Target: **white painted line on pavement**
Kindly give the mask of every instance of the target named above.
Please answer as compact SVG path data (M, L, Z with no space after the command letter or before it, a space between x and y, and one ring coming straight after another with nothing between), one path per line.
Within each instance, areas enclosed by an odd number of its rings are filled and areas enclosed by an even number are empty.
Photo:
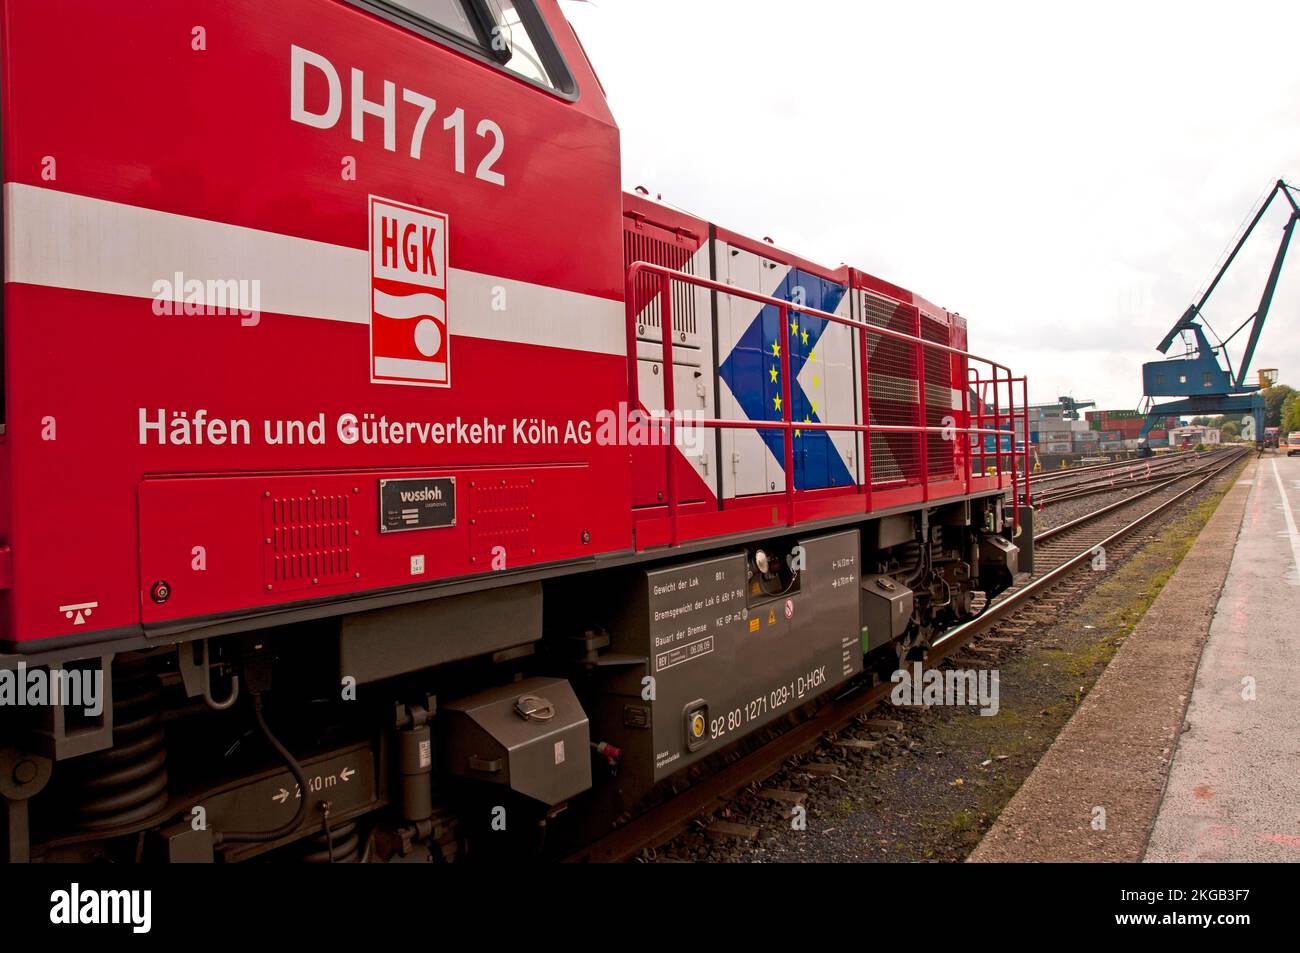
M1297 525L1275 458L1271 462L1276 482L1282 501L1286 522L1288 535L1297 573L1300 574L1300 534L1297 530Z

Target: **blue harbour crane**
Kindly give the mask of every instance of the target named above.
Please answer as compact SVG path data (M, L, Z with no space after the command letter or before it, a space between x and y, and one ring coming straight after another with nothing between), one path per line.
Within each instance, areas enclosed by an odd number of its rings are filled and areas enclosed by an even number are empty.
M1171 416L1201 415L1253 415L1254 435L1258 445L1263 445L1265 402L1258 383L1246 380L1252 359L1271 306L1287 250L1300 216L1296 190L1279 178L1197 303L1191 305L1162 341L1157 350L1166 354L1177 338L1192 338L1185 356L1143 364L1144 422L1140 437L1139 455L1150 455L1149 434L1159 421ZM1279 195L1290 205L1290 212L1256 311L1214 347L1204 333L1209 326L1202 313L1205 306L1270 206ZM1244 351L1235 373L1226 346L1245 329L1250 328ZM1155 403L1155 398L1178 398L1164 403ZM1220 353L1226 368L1219 363Z

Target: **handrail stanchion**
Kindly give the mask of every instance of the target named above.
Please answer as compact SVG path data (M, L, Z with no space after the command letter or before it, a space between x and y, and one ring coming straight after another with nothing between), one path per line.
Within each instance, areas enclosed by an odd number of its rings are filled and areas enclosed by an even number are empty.
M1000 394L998 384L998 364L992 363L993 424L993 429L999 432L1001 419L1000 400ZM994 455L997 474L996 482L998 487L1002 487L1002 461L1000 435L995 433L994 437L995 445Z
M868 334L867 330L858 330L861 358L860 362L861 414L861 422L866 429L862 433L862 453L863 475L866 491L865 512L871 512L873 487L869 386L870 379L868 363L869 359Z
M1014 385L1009 368L1004 368L1008 374L1008 410L1011 439L1010 457L1012 476L1010 488L1012 492L1012 506L1013 540L1018 535L1019 525L1019 500L1017 482L1018 460L1015 447L1015 408Z
M777 339L785 343L781 346L782 420L785 426L783 437L786 484L787 525L793 527L795 523L795 493L794 462L791 393L791 379L789 309L785 304L778 309L781 330Z
M971 450L969 429L967 430L963 448L962 461L966 494L970 496L972 489L972 473L973 463ZM969 362L962 358L959 363L965 370L962 389L962 421L969 427L969 407L970 373Z
M1022 399L1024 410L1024 449L1023 453L1024 461L1024 505L1032 506L1031 494L1029 445L1030 439L1027 396L1027 375L1020 378L1022 386Z
M678 504L676 491L674 450L675 446L675 395L672 347L672 315L671 276L665 272L661 277L661 292L662 298L660 327L663 356L663 374L664 410L667 421L667 436L665 457L666 473L666 488L668 500L670 527L670 545L675 547L679 543L678 520Z
M918 395L918 426L924 428L928 427L928 407L926 401L926 386L925 345L922 338L923 327L920 309L916 308L916 335L917 339L916 352L918 362L917 369ZM920 476L922 488L922 501L928 502L930 494L928 463L928 433L923 429L916 434L919 444Z
M626 305L626 327L628 362L628 389L629 397L628 410L630 414L639 407L639 390L637 372L637 346L635 300L635 283L638 273L635 265L628 270L625 283Z

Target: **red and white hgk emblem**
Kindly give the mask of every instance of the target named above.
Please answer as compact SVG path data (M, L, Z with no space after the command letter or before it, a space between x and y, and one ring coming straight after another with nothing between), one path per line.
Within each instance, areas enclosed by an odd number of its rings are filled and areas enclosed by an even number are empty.
M450 386L450 346L447 301L448 217L444 214L372 196L369 203L372 313L370 324L371 382L444 387Z

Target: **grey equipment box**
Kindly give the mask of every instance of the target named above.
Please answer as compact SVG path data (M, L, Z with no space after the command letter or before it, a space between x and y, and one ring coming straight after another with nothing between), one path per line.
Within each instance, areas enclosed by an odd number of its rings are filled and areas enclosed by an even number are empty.
M886 575L868 575L861 580L861 615L863 630L863 650L869 651L886 644L904 634L910 621L914 606L914 595L910 588Z
M561 678L531 678L440 705L438 721L444 768L454 777L507 786L514 791L547 805L558 804L591 787L588 720L569 683Z
M622 778L628 789L644 789L792 711L862 671L858 581L860 543L857 529L798 541L803 548L802 568L787 591L769 592L749 573L747 553L740 551L706 560L645 572L626 600L611 613L612 652L649 661L611 683L592 716L598 740L617 739L625 753Z

